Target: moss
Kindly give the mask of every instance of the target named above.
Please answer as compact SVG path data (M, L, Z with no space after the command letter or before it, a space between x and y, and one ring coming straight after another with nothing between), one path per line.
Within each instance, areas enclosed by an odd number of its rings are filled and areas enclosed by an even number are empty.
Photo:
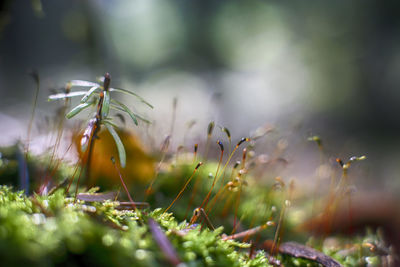
M185 223L178 224L171 213L163 214L160 208L153 211L121 211L115 209L116 202L108 202L91 204L79 201L75 205L72 199L64 197L63 190L59 190L54 194L48 197L27 197L21 192L14 192L10 187L0 186L0 256L5 266L20 266L24 264L30 264L36 266L52 266L57 265L80 266L84 265L101 266L164 266L167 262L162 252L154 240L145 221L149 218L154 218L167 234L168 238L176 249L180 258L190 266L265 266L266 260L262 253L253 259L249 259L244 252L240 252L236 249L248 246L238 242L221 240L222 227L214 231L206 229L202 230L198 227L188 231L186 235L182 236L174 234L174 230L181 230L185 228Z
M203 166L181 197L173 206L170 213L164 213L164 209L158 207L167 207L193 172L195 165L182 160L174 164L167 164L168 168L162 169L154 184L153 193L146 199L152 209L140 210L118 210L119 201L92 202L76 201L65 193L62 187L49 196L34 194L28 196L21 191L14 190L9 186L0 186L0 257L4 266L20 266L29 264L35 266L163 266L171 264L155 240L149 228L148 219L152 218L158 223L180 258L188 266L269 266L267 252L254 250L255 257L249 258L249 244L235 241L224 241L221 237L223 232L228 233L232 232L235 213L235 202L239 197L238 191L225 190L208 214L212 223L218 228L213 231L201 226L189 227L187 223L193 209L201 204L211 187L212 181L208 174L216 172L217 164L211 160ZM273 183L261 183L248 173L245 177L248 186L243 186L240 192L240 204L237 211L238 232L263 224L268 220L278 222L281 208L285 200L285 190L276 190ZM336 246L332 247L320 242L317 248L346 266L379 266L381 259L364 244L382 244L382 238L371 230L366 235L353 238L334 237ZM282 242L289 240L304 243L308 237L306 233L295 231L299 221L294 212L288 212L285 219ZM16 181L18 161L4 152L0 169L0 175L10 176L12 180ZM287 266L319 266L315 262L290 256L276 255ZM70 176L73 167L61 164L57 171L57 177L52 177L53 184ZM275 228L271 227L259 233L256 239L260 241L274 238ZM41 160L32 156L30 160L30 170L38 167L47 168L45 159ZM310 200L298 200L296 209L304 212L310 205ZM143 188L131 188L135 199L144 199L139 195L144 192ZM95 194L100 188L86 189L82 186L80 190ZM213 189L212 197L219 192L222 182ZM31 175L32 181L38 183L42 176ZM225 182L230 178L227 171ZM199 181L195 192L196 180ZM74 191L72 186L70 192Z

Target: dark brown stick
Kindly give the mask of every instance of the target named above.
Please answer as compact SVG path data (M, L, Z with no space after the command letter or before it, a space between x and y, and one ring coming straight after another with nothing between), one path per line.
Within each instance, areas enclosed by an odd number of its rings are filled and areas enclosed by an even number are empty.
M280 245L278 249L278 253L289 255L297 258L301 258L311 260L317 262L322 265L326 267L344 267L339 262L321 252L309 247L299 244L295 242L287 242ZM267 251L271 250L273 246L273 242L270 240L268 240L263 243L262 248Z

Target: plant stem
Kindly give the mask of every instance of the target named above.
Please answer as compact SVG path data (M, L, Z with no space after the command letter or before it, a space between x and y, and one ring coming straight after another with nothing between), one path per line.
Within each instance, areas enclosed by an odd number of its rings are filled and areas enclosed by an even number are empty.
M89 150L87 159L86 164L85 173L86 171L86 178L90 180L91 159L92 159L95 142L98 131L99 132L101 125L102 119L102 109L103 105L104 93L105 91L109 91L110 81L111 81L111 77L109 73L106 73L104 76L103 90L100 94L98 103L97 108L96 117L96 121L94 125L94 129L90 137L89 144Z

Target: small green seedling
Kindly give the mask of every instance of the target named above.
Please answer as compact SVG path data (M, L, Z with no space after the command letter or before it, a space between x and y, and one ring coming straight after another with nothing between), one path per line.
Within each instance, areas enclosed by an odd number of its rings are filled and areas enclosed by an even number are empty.
M125 168L126 160L126 155L124 147L120 138L115 130L116 126L112 121L114 119L109 114L111 109L128 114L136 125L138 125L138 119L148 123L149 121L134 113L124 104L111 97L111 92L115 92L124 93L135 97L151 108L154 107L134 92L124 89L110 87L111 76L108 72L102 78L103 84L79 80L73 80L68 83L68 88L79 87L90 87L90 89L86 91L72 91L51 95L48 98L49 101L62 99L66 99L78 96L82 96L80 103L71 110L66 116L69 119L75 116L84 110L97 104L97 109L93 118L89 120L89 122L81 140L81 149L84 153L88 147L88 146L93 147L94 138L102 125L104 125L113 137L118 150L121 167Z
M66 116L69 119L75 116L84 110L95 105L97 106L96 111L92 119L90 119L80 141L81 151L85 153L89 147L89 149L85 157L82 158L86 160L86 176L90 178L90 166L93 149L97 134L100 130L101 126L105 126L113 138L116 144L119 156L120 165L123 169L126 164L126 154L124 146L116 130L117 126L113 122L113 117L110 116L110 109L127 113L136 125L138 125L138 118L147 122L148 121L135 114L124 104L110 97L111 92L120 92L134 96L153 109L153 106L147 102L141 97L134 93L125 89L113 88L110 87L111 79L111 75L107 72L102 79L103 85L89 81L75 80L70 81L67 85L68 88L77 87L90 87L90 89L86 91L70 91L49 96L48 100L68 99L69 98L78 96L82 96L80 104L74 107ZM81 174L80 172L77 183L75 195L75 201L78 192L77 192ZM71 184L73 180L72 178L70 184Z

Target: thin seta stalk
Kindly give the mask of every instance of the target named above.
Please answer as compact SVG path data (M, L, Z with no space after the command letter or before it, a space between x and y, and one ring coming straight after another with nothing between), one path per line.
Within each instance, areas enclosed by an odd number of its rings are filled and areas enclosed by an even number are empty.
M198 169L203 163L201 162L199 162L196 166L192 174L187 181L176 197L172 202L166 209L163 213L166 213L180 197L182 193L183 193L187 186L190 182L196 173Z
M58 121L56 129L56 139L52 151L48 167L46 169L44 182L41 184L43 185L40 194L43 194L44 190L47 186L57 170L59 165L63 158L56 160L56 155L61 143L63 132L66 111L69 105L70 99L66 98L64 101L64 105L58 110L56 117ZM70 93L71 86L69 82L64 89L66 94ZM71 143L68 148L67 151L70 149L73 143Z
M242 143L250 141L250 139L248 138L242 138L236 145L232 152L229 156L226 163L225 164L218 176L216 174L215 179L215 183L217 183L221 176L224 172L226 168L229 164L231 159L236 151ZM206 209L206 206L202 207L202 208Z
M40 86L40 80L37 71L32 71L30 74L34 80L36 85L35 95L32 106L32 110L27 132L27 143L25 149L25 162L26 166L23 171L23 174L20 179L21 179L20 183L23 190L24 190L25 194L28 194L29 188L29 177L28 168L29 154L29 150L31 135L32 127L36 109Z
M111 160L113 165L119 176L121 183L122 184L127 195L132 206L135 210L137 209L135 204L132 198L126 185L124 181L121 173L115 162L115 160L113 156L112 155Z
M225 186L220 188L217 193L212 199L210 203L211 203L207 208L208 213L210 211L211 211L214 206L219 198L225 191L229 186L229 184L228 182ZM240 163L240 161L237 161L232 168L232 169L229 181L230 180L232 180L233 176L233 175L235 171L239 165ZM225 181L222 181L222 185L224 182Z
M246 171L245 166L246 162L247 150L246 148L243 149L242 160L242 169L239 171L238 178L240 184L239 185L239 192L238 192L235 204L234 220L233 225L233 229L231 234L233 234L236 232L237 222L237 217L238 209L241 197L243 181L242 173L244 174Z
M33 101L32 108L31 116L29 122L27 136L27 144L25 152L26 152L27 155L29 151L30 138L31 136L32 127L36 109L38 96L40 87L40 82L39 73L38 75L37 71L32 71L30 74L34 80L36 85L35 96Z
M200 207L201 208L206 207L207 204L213 189L216 183L216 178L217 178L221 163L223 158L224 152L224 147L221 141L219 139L217 142L218 146L219 144L220 150L220 157L216 172L216 173L214 176L213 182L211 187L208 193L202 203Z
M204 156L203 154L204 162L207 162L208 155L211 139L215 125L215 123L216 122L212 121L208 124L207 131L207 140L205 145ZM197 192L200 182L199 178L195 183L193 187L193 188L189 202L185 215L185 220L187 216L193 202L195 195L196 197ZM195 144L194 151L194 156L193 163L196 161L198 148L198 144Z
M169 148L171 136L169 135L168 135L163 142L163 143L161 146L161 158L156 168L156 170L154 176L145 192L145 200L151 193L152 195L152 190L154 183L156 180L160 171L162 164L163 163Z
M190 209L192 205L197 192L198 187L200 182L200 179L197 179L195 182L189 201L185 214L185 219L186 219ZM195 144L194 146L193 161L193 165L197 159L198 144Z
M251 140L248 138L242 138L237 144L232 152L228 158L228 159L220 173L219 172L217 176L216 174L213 182L214 186L218 181L228 165L232 157L238 148L243 142L247 142ZM203 201L202 205L199 207L202 208L207 211L207 207L208 199L212 191L212 187ZM217 196L220 191L218 191L216 196ZM190 223L192 223L191 221Z
M282 231L284 224L284 220L287 210L290 206L291 204L292 196L294 189L294 181L292 180L289 185L289 189L283 197L282 209L281 210L277 227L275 231L274 239L270 252L271 257L275 256L277 254L282 236L283 232ZM282 181L278 181L282 184L282 187L284 187L284 183ZM285 198L287 194L288 198Z

